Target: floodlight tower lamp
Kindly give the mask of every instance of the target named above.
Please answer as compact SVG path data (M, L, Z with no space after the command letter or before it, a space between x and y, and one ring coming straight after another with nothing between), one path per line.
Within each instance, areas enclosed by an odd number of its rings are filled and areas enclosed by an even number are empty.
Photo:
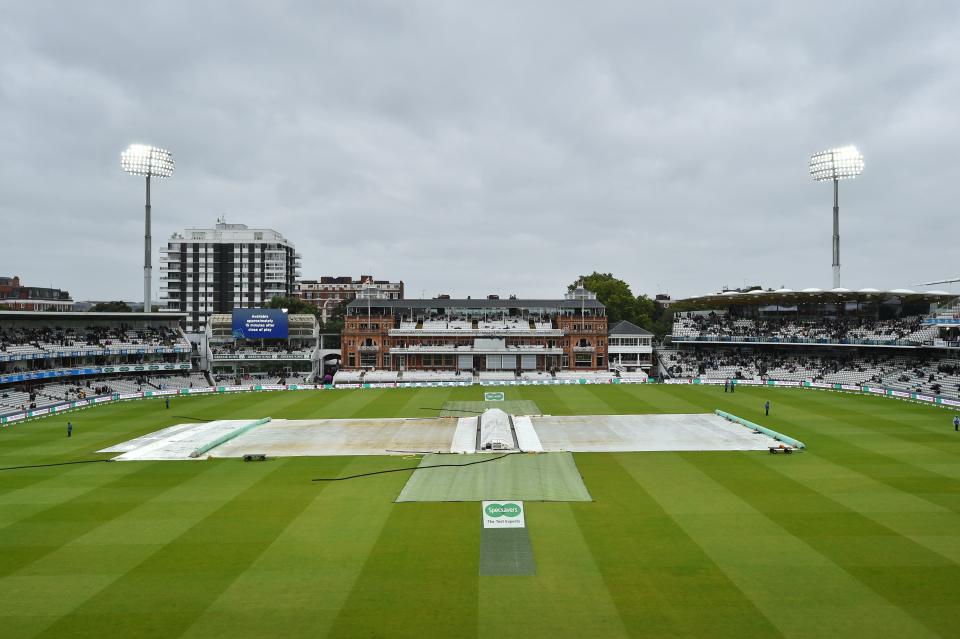
M832 180L834 189L833 222L832 250L833 254L832 268L833 272L833 288L840 288L839 235L839 217L838 188L839 180L846 179L853 179L862 173L864 166L863 156L855 146L849 145L820 152L812 155L810 161L810 169L811 177L816 181L823 181Z
M143 144L131 144L121 155L121 165L123 170L130 175L145 177L145 224L144 247L144 312L150 312L152 308L151 290L152 270L152 260L151 211L150 190L152 177L167 178L172 176L175 164L171 154L168 150Z

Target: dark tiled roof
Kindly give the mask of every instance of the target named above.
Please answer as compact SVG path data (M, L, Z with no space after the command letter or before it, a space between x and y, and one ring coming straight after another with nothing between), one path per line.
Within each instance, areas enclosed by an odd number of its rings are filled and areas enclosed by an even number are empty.
M611 327L608 332L609 335L631 335L652 336L652 333L626 320L622 320Z

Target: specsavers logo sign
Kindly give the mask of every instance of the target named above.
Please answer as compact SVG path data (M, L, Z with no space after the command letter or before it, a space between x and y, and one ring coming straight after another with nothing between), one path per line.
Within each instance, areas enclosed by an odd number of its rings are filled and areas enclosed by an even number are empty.
M525 521L522 501L518 501L503 500L501 501L482 501L482 508L483 528L521 528L525 527Z

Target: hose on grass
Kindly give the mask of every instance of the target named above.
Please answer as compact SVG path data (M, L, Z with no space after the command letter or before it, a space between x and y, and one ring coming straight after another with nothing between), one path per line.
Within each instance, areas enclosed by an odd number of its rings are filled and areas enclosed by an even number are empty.
M23 469L40 468L62 466L66 465L81 464L104 462L109 462L113 460L109 459L96 459L94 460L84 460L76 461L41 464L7 467L0 468L0 471L17 470Z
M427 470L437 468L455 467L460 468L473 465L487 463L518 454L522 454L522 451L517 453L508 453L491 458L462 464L442 464L426 466L418 466L384 470L358 474L344 477L326 478L322 478L312 479L315 482L340 481L390 473L414 470Z

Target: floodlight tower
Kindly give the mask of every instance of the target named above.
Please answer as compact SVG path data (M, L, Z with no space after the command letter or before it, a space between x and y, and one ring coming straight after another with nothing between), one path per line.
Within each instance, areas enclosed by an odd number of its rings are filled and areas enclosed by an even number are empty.
M121 165L124 171L132 175L145 177L146 190L145 211L144 264L144 312L152 311L151 288L152 263L151 230L151 214L150 189L152 177L167 178L172 176L174 169L174 161L170 152L164 149L142 144L132 144L121 155Z
M863 156L855 146L850 145L831 149L812 155L810 161L810 171L812 178L816 181L832 180L834 189L833 226L832 246L833 256L832 268L833 272L833 288L840 288L838 183L840 179L853 179L862 173L864 166Z

